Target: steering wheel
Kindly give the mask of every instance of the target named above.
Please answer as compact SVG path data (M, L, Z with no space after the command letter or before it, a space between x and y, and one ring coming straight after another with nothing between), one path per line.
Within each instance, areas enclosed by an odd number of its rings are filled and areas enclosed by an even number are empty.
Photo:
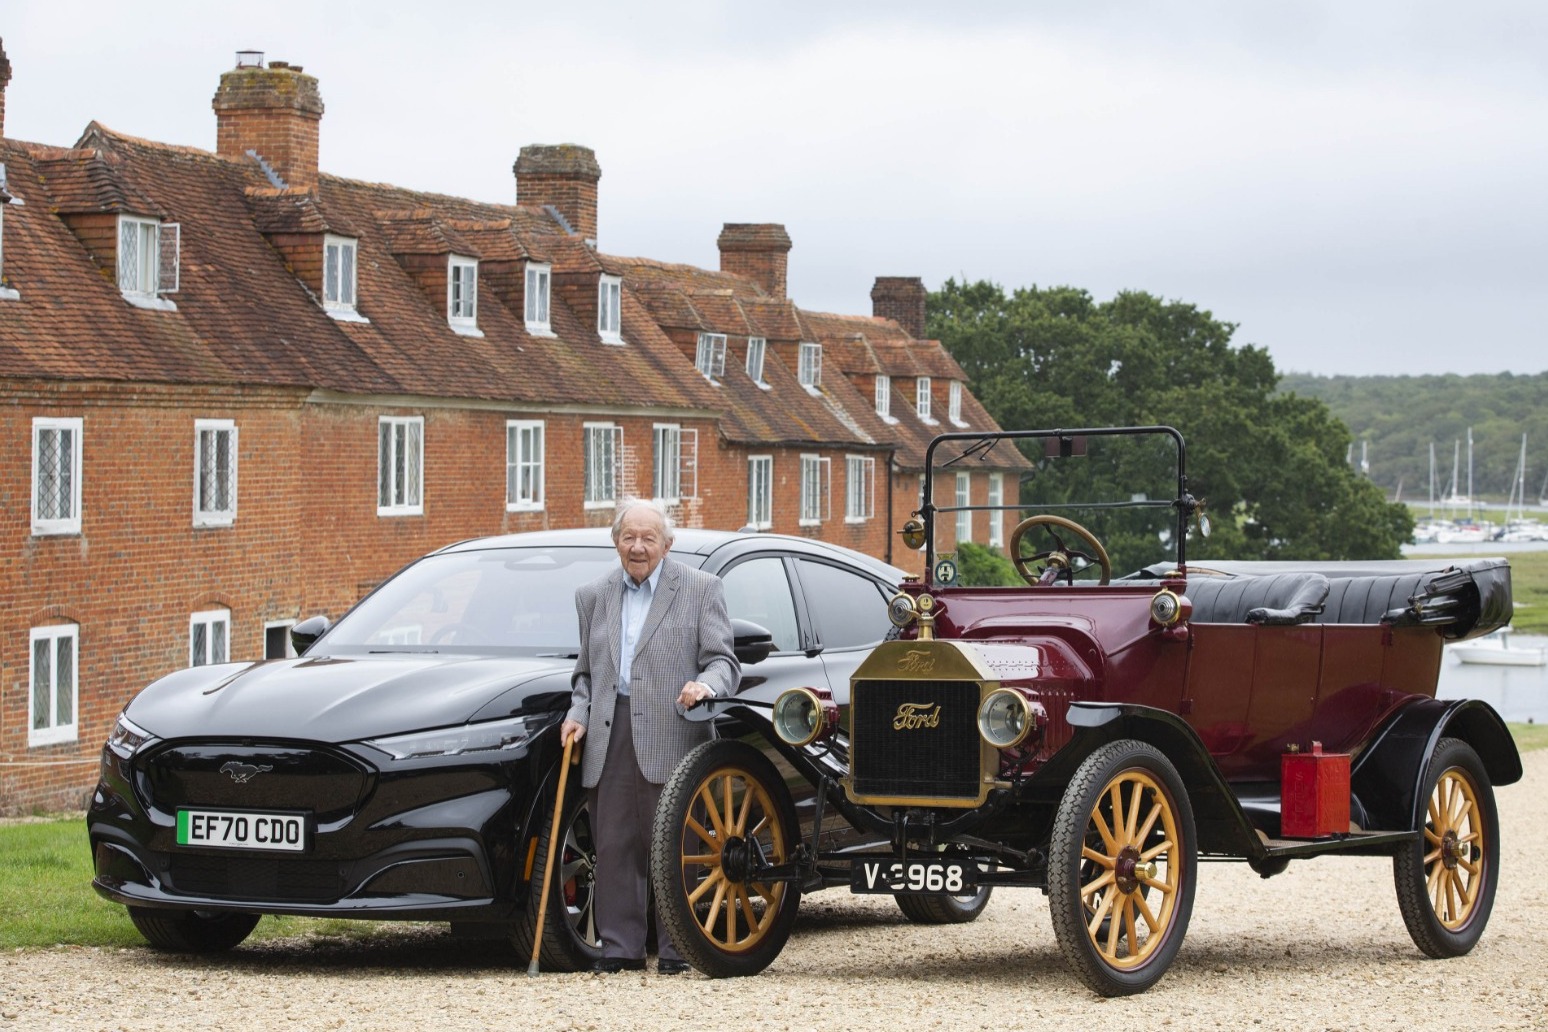
M1032 586L1056 584L1061 576L1072 586L1076 570L1071 561L1077 558L1086 561L1082 570L1100 566L1100 585L1108 585L1111 577L1111 562L1102 544L1089 530L1069 519L1054 515L1036 515L1023 520L1013 531L1009 545L1009 554L1018 573ZM1040 526L1053 542L1054 548L1023 556L1021 549L1023 538ZM1077 536L1091 551L1068 548L1060 534L1061 530ZM1032 569L1032 563L1043 563L1042 569Z

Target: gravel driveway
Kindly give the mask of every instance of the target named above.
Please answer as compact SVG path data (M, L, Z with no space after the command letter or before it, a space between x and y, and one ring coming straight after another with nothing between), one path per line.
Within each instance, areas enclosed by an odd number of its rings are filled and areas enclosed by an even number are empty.
M215 959L184 958L139 948L18 950L0 958L0 1029L232 1029L507 1029L622 1030L678 1027L709 1030L987 1029L1176 1030L1216 1029L1377 1030L1548 1029L1548 888L1542 856L1548 830L1548 749L1525 754L1525 781L1499 790L1503 844L1501 881L1489 929L1470 956L1445 962L1425 959L1413 946L1399 916L1387 859L1327 858L1293 863L1285 874L1263 881L1241 864L1203 864L1191 929L1171 972L1144 996L1101 1000L1064 972L1042 895L1034 890L1000 890L978 922L946 929L905 923L890 900L831 890L807 898L792 941L771 968L759 977L732 980L646 975L526 975L526 956L487 944L453 940L436 926L394 931L366 942L300 938L264 941Z

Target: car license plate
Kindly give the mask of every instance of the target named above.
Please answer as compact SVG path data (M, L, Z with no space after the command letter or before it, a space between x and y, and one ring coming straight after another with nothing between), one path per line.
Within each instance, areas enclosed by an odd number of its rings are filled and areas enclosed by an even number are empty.
M307 820L303 814L215 811L180 809L177 813L176 840L178 845L191 846L298 852L307 850Z
M933 860L884 860L859 860L853 863L851 874L851 889L857 893L923 893L959 895L976 891L976 867L961 862Z

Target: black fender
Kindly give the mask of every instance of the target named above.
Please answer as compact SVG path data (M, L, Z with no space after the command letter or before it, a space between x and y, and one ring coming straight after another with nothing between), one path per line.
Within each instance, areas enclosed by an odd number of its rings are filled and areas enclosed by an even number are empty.
M1104 743L1121 739L1141 740L1160 750L1171 761L1187 787L1194 814L1200 853L1253 858L1265 857L1266 851L1252 824L1196 731L1176 714L1158 708L1120 703L1072 702L1066 714L1075 736L1034 775L1034 783L1061 787L1069 782L1081 762Z
M1505 722L1491 706L1478 700L1442 700L1419 697L1393 715L1360 754L1351 767L1351 791L1364 807L1372 830L1414 830L1424 825L1428 800L1422 784L1431 757L1442 737L1457 738L1469 744L1477 752L1493 785L1515 784L1524 775L1519 753Z

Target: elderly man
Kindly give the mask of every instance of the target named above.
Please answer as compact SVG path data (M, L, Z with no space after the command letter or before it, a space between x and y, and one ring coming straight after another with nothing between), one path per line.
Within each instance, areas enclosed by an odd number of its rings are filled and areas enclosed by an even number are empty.
M656 503L630 498L619 504L612 531L622 567L576 591L581 646L572 679L572 703L561 730L562 741L583 740L582 780L588 791L597 858L594 902L603 958L592 969L601 973L644 969L648 900L648 864L653 817L663 784L685 753L711 736L710 723L687 721L685 711L706 697L732 695L741 678L722 586L716 577L667 559L674 532L665 511ZM663 928L657 927L658 973L675 976L688 968Z

